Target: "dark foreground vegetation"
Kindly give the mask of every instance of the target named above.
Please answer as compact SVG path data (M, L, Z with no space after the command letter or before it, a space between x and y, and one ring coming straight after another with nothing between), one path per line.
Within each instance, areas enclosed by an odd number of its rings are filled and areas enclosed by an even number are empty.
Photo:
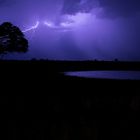
M1 83L1 91L4 95L0 95L1 117L1 137L10 140L45 140L49 139L62 140L75 140L79 139L84 140L102 140L106 139L113 140L123 139L132 140L140 140L140 123L139 119L140 107L140 95L139 97L140 90L139 81L126 81L116 80L94 79L81 78L65 76L63 73L64 71L97 70L140 70L140 63L138 62L133 63L129 62L97 62L87 61L83 62L47 61L0 61ZM9 96L5 94L9 92Z
M140 96L127 96L119 95L115 96L111 95L94 95L89 96L85 95L62 95L58 95L43 95L45 96L37 95L32 96L26 95L21 95L13 96L15 95L7 96L1 96L1 129L1 138L3 135L5 139L14 140L26 140L24 139L33 140L37 140L56 139L70 140L76 139L89 140L96 139L94 140L111 139L109 140L116 139L122 139L134 140L139 139L140 127L139 117L140 109Z

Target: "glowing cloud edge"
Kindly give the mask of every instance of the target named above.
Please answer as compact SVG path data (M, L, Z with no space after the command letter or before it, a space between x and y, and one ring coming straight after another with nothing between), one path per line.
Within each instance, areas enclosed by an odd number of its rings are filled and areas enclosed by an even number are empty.
M85 13L78 13L75 15L65 15L61 18L63 19L62 22L58 23L60 24L55 24L55 22L49 21L48 20L42 21L37 21L35 25L30 27L31 28L26 28L28 29L21 31L24 33L37 29L39 27L40 23L46 26L51 29L63 31L71 31L73 28L78 27L85 25L86 25L87 21L90 20L91 14L87 13L89 14Z

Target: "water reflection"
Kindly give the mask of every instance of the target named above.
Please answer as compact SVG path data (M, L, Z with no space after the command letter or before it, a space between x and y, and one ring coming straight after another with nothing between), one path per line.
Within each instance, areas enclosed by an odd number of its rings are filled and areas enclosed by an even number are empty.
M140 80L140 71L81 71L77 72L67 72L66 75L73 76L88 78L92 78L111 79L126 80Z

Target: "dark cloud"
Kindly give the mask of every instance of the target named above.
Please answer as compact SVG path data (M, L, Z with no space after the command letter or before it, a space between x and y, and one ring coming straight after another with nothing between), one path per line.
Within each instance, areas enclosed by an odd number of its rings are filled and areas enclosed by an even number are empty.
M130 16L134 14L135 14L140 11L140 1L138 0L99 0L100 6L101 7L103 8L106 16Z
M0 0L0 7L4 6L8 6L12 4L13 4L14 0L8 1L10 0Z
M47 5L51 3L52 6L52 3L55 7L56 3L63 3L62 9L62 13L65 14L73 14L77 12L88 12L95 8L99 8L99 7L103 9L104 13L100 14L107 17L108 16L112 17L121 16L129 16L135 14L140 11L140 0L40 0L19 0L0 0L0 6L13 4L18 3L20 3L24 5L24 3L31 4L32 2L32 7L35 6L35 8L40 7L47 9L48 7ZM26 6L28 6L27 4Z
M62 13L73 14L77 12L88 12L96 6L97 6L97 1L95 0L64 0L64 5L63 6Z
M106 17L109 17L126 16L130 16L135 14L140 11L140 1L138 0L64 0L64 5L62 11L64 13L73 14L80 11L81 12L90 12L92 9L97 8L101 8L103 9L103 13L99 14Z
M62 13L67 13L72 14L78 11L79 9L78 10L78 5L80 1L81 0L70 0L69 2L66 0L64 2L64 4L62 9Z

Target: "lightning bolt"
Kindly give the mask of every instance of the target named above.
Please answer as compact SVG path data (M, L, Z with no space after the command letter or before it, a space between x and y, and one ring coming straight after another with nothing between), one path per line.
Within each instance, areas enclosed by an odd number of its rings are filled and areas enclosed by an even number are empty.
M38 29L38 27L40 23L38 20L35 25L30 27L30 28L27 29L22 31L24 33L29 32L27 31L35 30L37 27Z

